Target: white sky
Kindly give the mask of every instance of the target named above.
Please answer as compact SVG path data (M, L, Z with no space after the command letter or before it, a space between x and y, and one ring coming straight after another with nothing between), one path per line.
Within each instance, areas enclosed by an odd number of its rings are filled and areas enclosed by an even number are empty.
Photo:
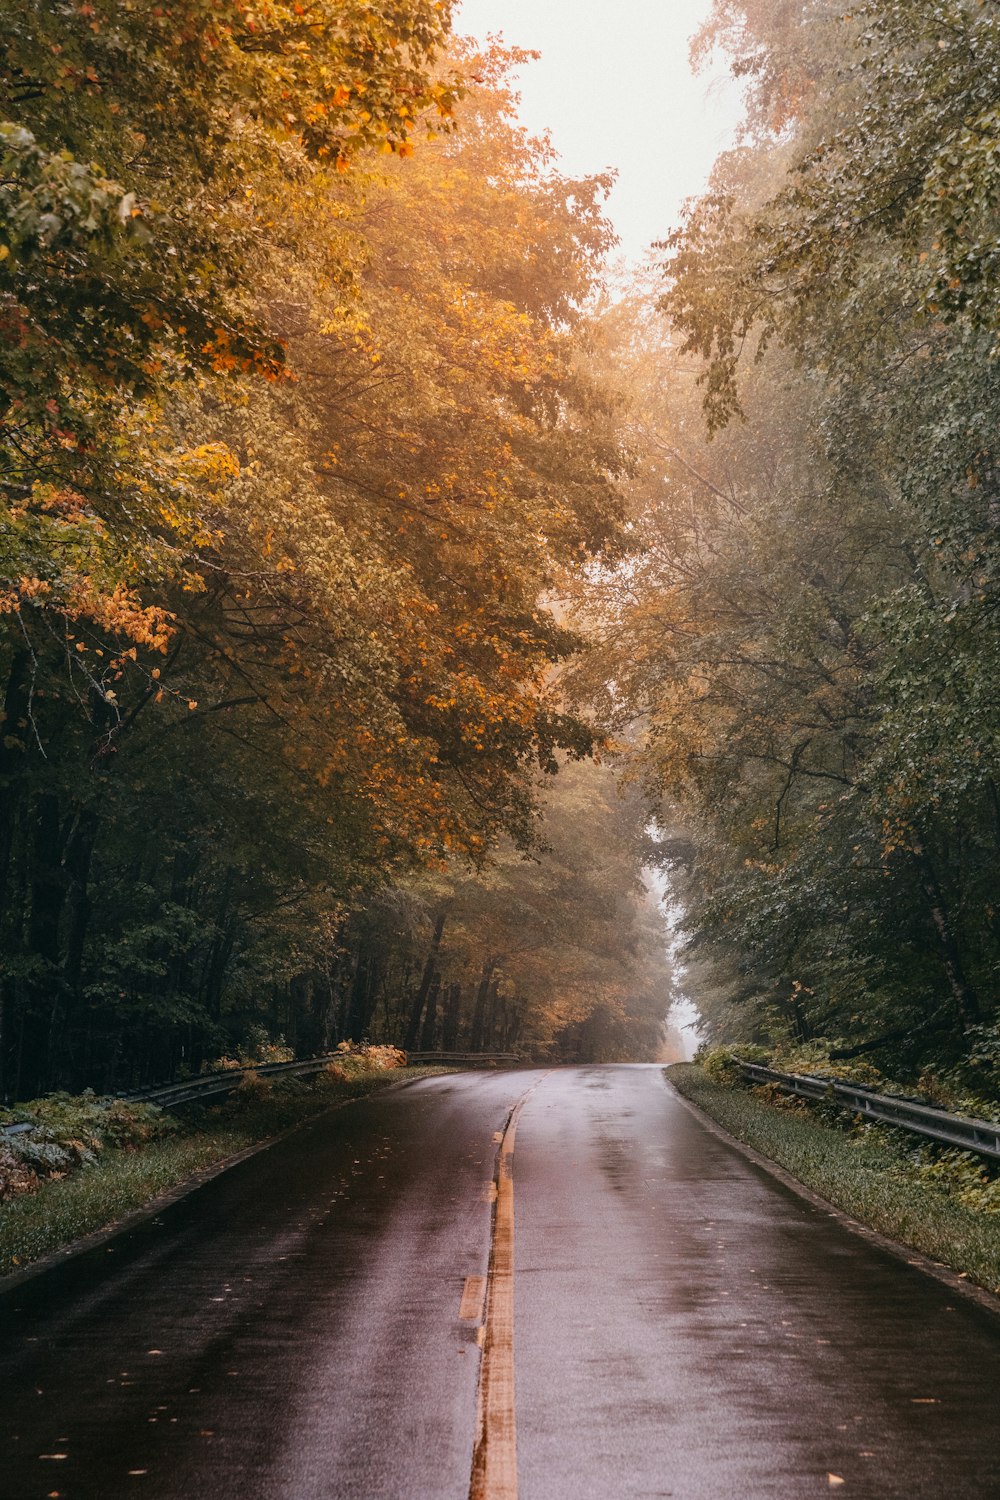
M622 241L621 253L637 261L651 242L664 237L677 224L683 199L702 190L715 155L729 144L740 112L738 87L721 65L695 77L688 62L688 42L709 9L709 0L460 0L455 29L480 39L497 32L509 44L540 51L542 59L526 66L521 76L521 120L534 134L548 128L566 171L575 176L616 168L619 176L607 208Z

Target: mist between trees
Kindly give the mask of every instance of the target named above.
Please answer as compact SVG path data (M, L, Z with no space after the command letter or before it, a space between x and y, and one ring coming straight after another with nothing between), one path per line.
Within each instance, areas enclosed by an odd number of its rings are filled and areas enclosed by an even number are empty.
M0 316L3 738L0 744L3 1094L138 1083L280 1038L303 1053L350 1038L588 1060L656 1056L671 992L662 927L641 872L664 865L687 908L689 985L713 1035L872 1053L898 1071L969 1068L993 1087L998 841L996 370L1000 40L990 11L969 5L718 4L701 43L727 48L747 87L747 132L657 261L612 301L602 285L613 235L601 207L608 179L572 180L516 125L510 79L518 54L452 37L447 6L421 0L173 5L155 13L101 0L72 11L0 0Z

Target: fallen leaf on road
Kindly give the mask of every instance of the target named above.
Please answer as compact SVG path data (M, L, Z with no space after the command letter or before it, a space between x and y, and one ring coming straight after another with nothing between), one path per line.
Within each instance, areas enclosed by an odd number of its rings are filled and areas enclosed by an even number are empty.
M845 1482L842 1477L829 1472L828 1472L827 1476L829 1488L834 1488L842 1486Z

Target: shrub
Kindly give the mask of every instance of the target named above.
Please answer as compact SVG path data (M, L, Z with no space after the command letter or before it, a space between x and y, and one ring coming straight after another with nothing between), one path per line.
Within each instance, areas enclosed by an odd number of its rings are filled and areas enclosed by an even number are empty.
M0 1201L36 1191L40 1180L38 1174L19 1156L14 1153L7 1142L0 1144Z
M203 1073L231 1071L256 1065L294 1061L294 1049L288 1046L281 1035L272 1040L261 1026L250 1027L245 1043L235 1049L235 1055L225 1054L204 1064L202 1068Z
M806 1115L812 1112L811 1102L783 1091L778 1083L771 1082L751 1087L751 1093L762 1102L774 1108L793 1114Z
M106 1146L118 1147L141 1145L176 1128L175 1122L155 1105L110 1097L99 1097L88 1091L78 1096L58 1093L17 1105L5 1114L0 1124L15 1120L33 1125L41 1138L64 1144L81 1140L91 1151L98 1152Z
M294 1049L284 1044L280 1037L277 1041L260 1044L255 1049L255 1055L253 1061L259 1064L289 1062L294 1060Z
M64 1175L76 1164L78 1159L69 1147L39 1138L33 1135L26 1134L14 1139L14 1153L30 1168L40 1176L53 1176ZM97 1159L93 1152L86 1152L87 1157L91 1160Z
M228 1101L239 1106L253 1105L269 1097L274 1089L269 1077L253 1072L246 1072L241 1078L228 1096Z
M700 1049L695 1060L715 1082L727 1087L734 1087L745 1083L744 1075L734 1060L735 1058L767 1066L770 1062L770 1054L766 1048L750 1044L736 1044L708 1049Z
M153 1105L133 1101L98 1097L89 1091L79 1096L58 1093L21 1104L0 1114L0 1124L18 1123L30 1125L32 1129L5 1138L0 1146L0 1200L33 1191L42 1179L62 1177L82 1166L92 1165L105 1149L132 1150L176 1131L176 1122Z
M407 1060L406 1053L399 1049L388 1045L355 1047L349 1042L343 1042L337 1046L337 1060L326 1065L322 1075L327 1081L339 1084L376 1073L406 1066Z
M817 1039L810 1042L782 1046L772 1053L772 1066L782 1071L812 1075L870 1086L887 1092L902 1091L894 1085L866 1058L834 1059L830 1056L831 1050L836 1050L838 1043L827 1039Z

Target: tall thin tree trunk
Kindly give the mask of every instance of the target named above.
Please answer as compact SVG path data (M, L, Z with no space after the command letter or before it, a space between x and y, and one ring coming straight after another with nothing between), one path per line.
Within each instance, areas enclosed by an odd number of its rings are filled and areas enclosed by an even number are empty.
M477 1052L484 1050L484 1020L488 995L496 961L492 958L483 964L480 981L477 990L470 1034L470 1051Z
M61 826L59 800L55 794L46 792L37 799L34 809L34 834L31 850L30 900L27 936L29 953L39 963L36 973L28 986L27 1073L32 1091L41 1091L51 1086L62 999L59 942L60 923L66 891L66 883L61 864Z
M355 1042L360 1041L363 1022L365 992L368 980L369 959L362 947L358 953L353 975L347 995L342 1026L343 1038Z
M421 1019L434 977L442 939L447 917L447 910L442 908L436 919L430 946L424 966L421 981L413 1000L403 1044L404 1050L409 1051L415 1050L420 1032Z
M421 1034L420 1045L422 1051L433 1051L435 1043L437 1003L441 987L441 980L439 975L435 974L428 993L426 1013Z
M14 832L20 800L15 785L24 762L26 732L23 726L29 711L28 685L29 653L23 650L15 652L9 669L3 704L3 718L0 724L0 932L6 925L12 894L9 889L9 872Z
M444 1007L442 1026L442 1051L456 1051L458 1043L459 1018L461 999L461 984L453 983L448 987Z
M945 899L932 861L918 842L914 851L930 916L939 940L940 955L957 1013L963 1030L967 1030L979 1022L981 1013L977 995L966 977L958 943Z
M63 963L64 993L69 1010L67 1021L67 1037L72 1072L75 1076L75 1082L86 1081L85 1066L79 1055L80 1035L80 1009L82 996L83 956L92 907L89 890L90 868L99 825L97 814L91 809L80 809L64 847L62 863L67 882L65 899L66 915Z

